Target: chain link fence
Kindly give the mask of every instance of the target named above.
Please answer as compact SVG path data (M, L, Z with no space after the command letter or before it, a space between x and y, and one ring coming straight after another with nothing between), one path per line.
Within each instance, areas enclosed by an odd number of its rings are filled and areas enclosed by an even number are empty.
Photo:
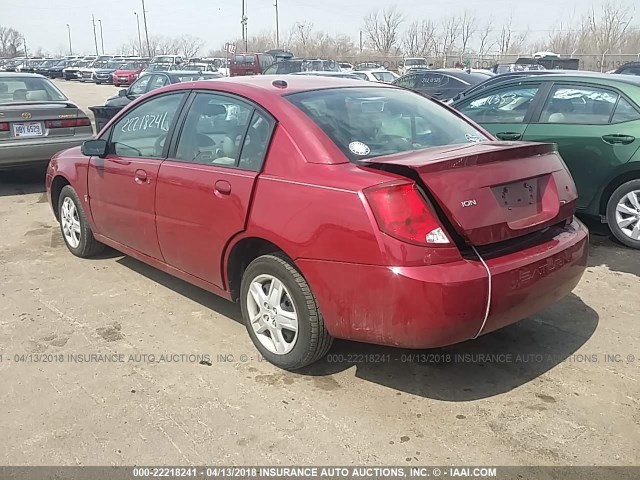
M449 68L454 67L459 63L469 62L471 68L490 69L498 63L502 64L515 63L517 59L529 56L525 54L501 54L484 55L470 54L472 55L426 56L427 65L437 68L445 67ZM616 69L623 64L634 61L640 61L640 53L636 54L574 54L560 55L564 59L570 58L579 60L579 69L600 72L605 72ZM395 71L402 65L403 56L386 56L366 53L361 55L340 57L340 61L355 64L368 62L381 65L390 70Z

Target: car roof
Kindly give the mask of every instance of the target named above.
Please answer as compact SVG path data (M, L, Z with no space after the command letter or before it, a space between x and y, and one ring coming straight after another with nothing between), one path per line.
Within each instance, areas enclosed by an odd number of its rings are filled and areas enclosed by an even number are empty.
M602 83L606 84L617 83L623 83L636 86L640 86L640 76L616 74L610 74L594 72L576 71L575 73L553 74L545 75L544 77L545 81L554 81L558 80L562 81L573 80L591 83ZM524 81L531 80L526 77L524 78L518 78L518 81Z
M308 75L258 75L256 76L222 77L214 82L217 89L226 86L233 87L243 86L250 90L266 92L280 96L301 92L337 88L349 88L358 87L381 88L398 88L386 84L378 83L374 85L368 81L359 79L330 76ZM211 82L203 81L197 81L192 83L197 88L213 88ZM276 85L282 85L281 81L287 85L284 88Z
M43 75L33 73L11 72L0 72L0 78L46 78L42 76Z

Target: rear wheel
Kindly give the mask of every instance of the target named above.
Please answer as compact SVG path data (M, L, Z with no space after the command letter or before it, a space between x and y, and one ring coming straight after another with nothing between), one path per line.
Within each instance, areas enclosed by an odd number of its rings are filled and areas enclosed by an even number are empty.
M609 200L607 207L607 221L614 236L622 243L632 248L640 249L640 179L627 182L614 191Z
M58 204L58 210L60 222L60 226L64 241L71 253L79 257L84 258L90 257L98 253L103 250L104 245L96 240L94 237L78 197L74 189L70 185L66 185L61 191Z
M262 256L254 260L245 270L242 280L240 298L243 318L252 341L263 357L278 367L288 370L296 370L308 365L324 357L330 348L333 340L324 325L323 319L309 286L291 260L281 253Z

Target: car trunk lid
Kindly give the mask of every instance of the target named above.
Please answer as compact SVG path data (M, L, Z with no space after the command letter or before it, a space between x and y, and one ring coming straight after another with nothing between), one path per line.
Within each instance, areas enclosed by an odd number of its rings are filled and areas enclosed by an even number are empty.
M7 140L17 141L56 137L73 136L76 132L76 121L86 116L74 105L66 102L44 102L40 103L30 102L19 103L0 104L0 141Z
M445 222L469 245L482 246L504 241L538 231L572 217L575 211L577 194L574 183L554 145L544 144L501 142L483 142L466 145L454 145L404 153L362 161L360 165L368 165L418 178L446 218Z

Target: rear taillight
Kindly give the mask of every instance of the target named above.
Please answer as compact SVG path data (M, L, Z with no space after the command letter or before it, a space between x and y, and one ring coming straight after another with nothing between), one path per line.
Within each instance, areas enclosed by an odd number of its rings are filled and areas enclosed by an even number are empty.
M9 123L5 122L0 122L0 131L8 131L10 130L9 125Z
M381 231L393 237L406 242L418 245L441 246L450 245L450 240L439 223L435 215L425 201L414 183L403 183L367 189L363 192L368 201Z
M49 129L56 128L72 128L86 126L91 126L90 118L83 117L83 118L70 119L58 120L45 120L45 127Z

